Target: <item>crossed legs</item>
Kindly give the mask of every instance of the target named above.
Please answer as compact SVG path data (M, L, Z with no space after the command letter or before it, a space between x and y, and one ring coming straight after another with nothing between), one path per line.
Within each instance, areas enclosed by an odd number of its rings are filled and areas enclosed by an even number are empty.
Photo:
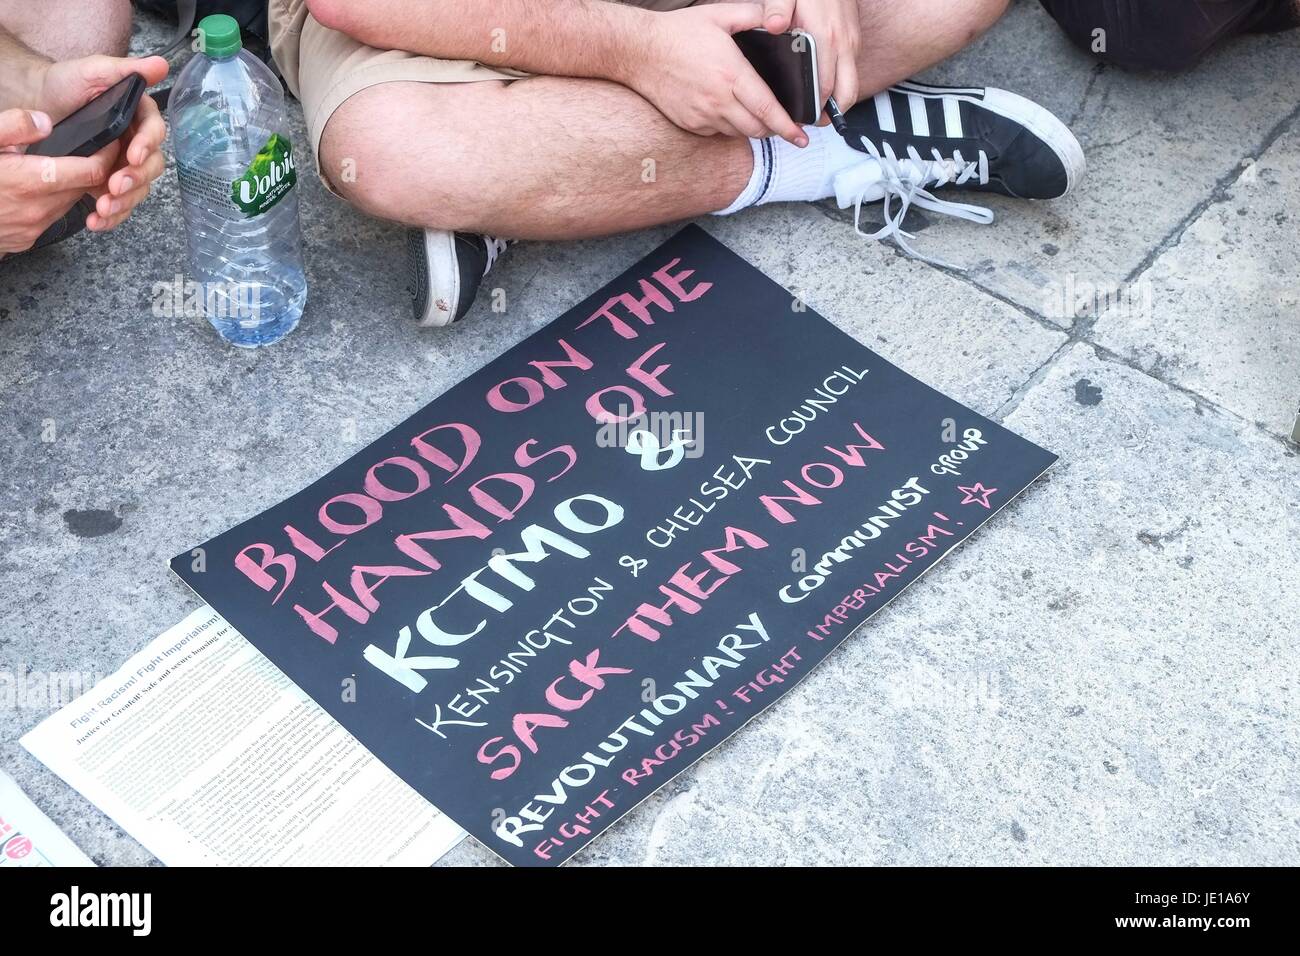
M455 84L385 83L349 97L325 125L319 149L320 168L347 200L371 215L415 226L533 239L576 238L606 235L704 214L727 206L743 189L752 171L752 153L747 139L698 136L679 130L636 93L613 82L557 77L534 77L509 83L494 81ZM858 67L864 97L946 58L972 42L1001 16L1009 0L859 0L864 44Z

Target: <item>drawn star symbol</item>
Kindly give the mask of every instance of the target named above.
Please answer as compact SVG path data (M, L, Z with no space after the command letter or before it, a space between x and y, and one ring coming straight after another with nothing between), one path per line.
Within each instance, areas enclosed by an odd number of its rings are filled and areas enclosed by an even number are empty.
M957 486L964 496L960 504L965 505L975 503L991 510L990 496L999 490L995 488L987 488L981 483L977 482L971 487Z

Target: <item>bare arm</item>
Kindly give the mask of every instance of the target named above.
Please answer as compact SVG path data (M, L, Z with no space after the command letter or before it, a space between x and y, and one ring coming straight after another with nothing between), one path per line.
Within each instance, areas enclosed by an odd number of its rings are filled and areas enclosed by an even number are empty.
M444 59L470 60L542 74L626 81L626 73L649 31L650 11L607 0L402 0L306 0L310 12L324 26L381 49L397 49Z

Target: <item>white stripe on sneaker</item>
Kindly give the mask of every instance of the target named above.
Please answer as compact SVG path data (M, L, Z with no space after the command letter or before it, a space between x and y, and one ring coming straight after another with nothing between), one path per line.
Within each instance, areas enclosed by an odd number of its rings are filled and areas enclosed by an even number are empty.
M913 80L906 80L896 84L895 88L905 92L912 92L928 96L961 95L971 96L982 99L986 91L984 88L949 87L923 83Z
M942 99L946 131L948 138L963 138L963 131L959 101L949 96Z
M897 132L893 108L887 90L874 95L874 101L879 124L882 131L887 132Z
M931 134L925 101L922 97L908 93L908 99L913 135L927 137Z

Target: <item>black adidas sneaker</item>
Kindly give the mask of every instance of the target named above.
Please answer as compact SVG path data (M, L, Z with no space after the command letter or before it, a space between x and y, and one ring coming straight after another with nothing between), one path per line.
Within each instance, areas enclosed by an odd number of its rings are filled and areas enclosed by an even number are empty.
M996 88L944 87L906 81L859 103L836 120L836 126L852 147L872 155L946 165L947 183L931 183L1028 199L1053 199L1066 195L1080 179L1086 166L1082 149L1070 130L1047 109L1019 95Z
M412 229L408 241L408 254L414 290L414 319L421 327L438 327L447 325L463 317L473 303L481 283L507 245L507 241L477 234L426 229Z

